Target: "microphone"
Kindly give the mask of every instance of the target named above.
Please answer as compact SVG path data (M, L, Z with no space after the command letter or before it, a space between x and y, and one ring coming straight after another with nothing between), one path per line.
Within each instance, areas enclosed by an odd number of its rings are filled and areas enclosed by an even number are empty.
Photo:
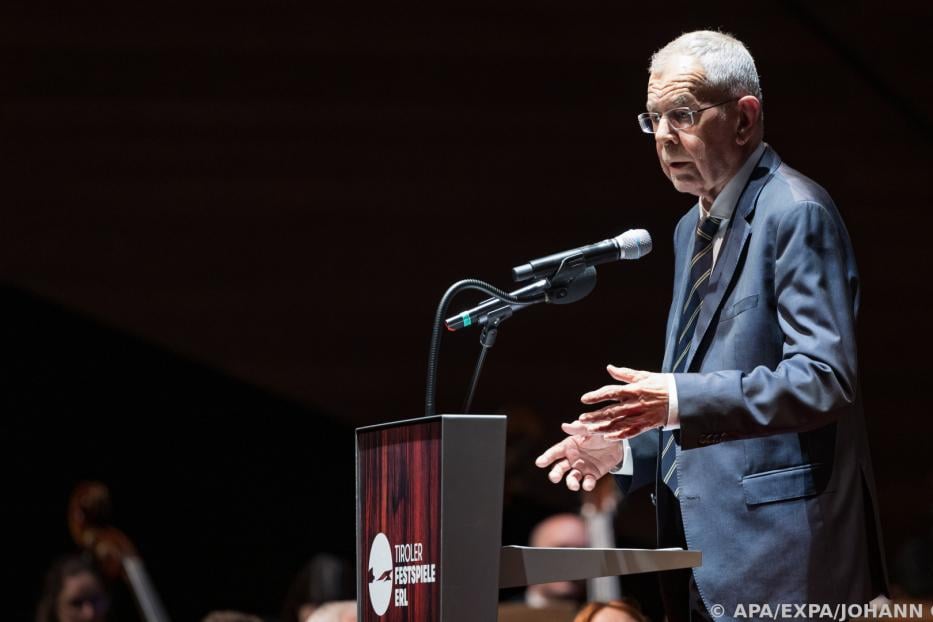
M445 324L447 329L452 332L474 325L484 325L490 313L508 310L513 312L532 304L544 301L543 293L549 284L546 280L541 279L521 288L508 293L510 296L529 301L525 304L513 305L502 301L496 298L488 298L473 308L446 319Z
M445 319L446 328L453 332L475 325L484 326L494 318L501 321L509 317L515 312L532 305L544 302L554 304L569 304L580 300L592 292L596 285L597 277L595 267L586 267L582 272L571 278L559 283L553 283L547 279L538 279L530 284L508 293L513 297L519 299L519 303L508 303L495 298L486 299L473 308Z
M652 251L652 241L649 233L643 229L632 229L612 238L593 244L535 259L527 263L513 268L512 272L513 280L519 282L534 278L549 278L563 268L568 268L576 264L584 267L588 267L625 259L638 259Z

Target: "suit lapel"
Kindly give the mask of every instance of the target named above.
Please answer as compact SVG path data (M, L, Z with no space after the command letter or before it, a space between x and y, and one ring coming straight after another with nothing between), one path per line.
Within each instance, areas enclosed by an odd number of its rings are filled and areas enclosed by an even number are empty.
M685 369L690 370L692 361L710 326L712 320L722 304L725 293L734 279L737 266L751 233L750 223L759 194L781 162L776 153L768 147L753 171L736 207L709 281L707 292L704 296L690 350L688 354Z

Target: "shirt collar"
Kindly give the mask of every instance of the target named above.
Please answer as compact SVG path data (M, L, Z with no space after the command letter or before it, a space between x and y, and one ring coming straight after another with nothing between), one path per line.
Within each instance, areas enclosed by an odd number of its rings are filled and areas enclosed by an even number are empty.
M736 174L730 180L716 198L708 213L702 206L702 201L698 202L701 221L710 216L717 217L724 221L729 220L744 189L757 163L760 159L765 149L765 143L762 141L750 155Z

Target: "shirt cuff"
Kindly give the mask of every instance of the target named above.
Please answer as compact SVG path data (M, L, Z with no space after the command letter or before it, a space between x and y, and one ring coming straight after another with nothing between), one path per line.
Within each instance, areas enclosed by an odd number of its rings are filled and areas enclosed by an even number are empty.
M616 475L633 476L633 461L629 441L626 439L621 440L624 456L622 461L608 472L611 474Z
M678 403L677 390L674 373L665 374L668 386L668 396L669 402L667 423L663 426L663 430L673 430L680 429L680 425Z

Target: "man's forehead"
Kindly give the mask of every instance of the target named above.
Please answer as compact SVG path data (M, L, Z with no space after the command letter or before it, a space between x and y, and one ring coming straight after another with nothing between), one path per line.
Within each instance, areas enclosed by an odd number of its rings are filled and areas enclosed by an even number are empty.
M696 104L698 100L697 96L688 88L662 89L652 90L649 86L647 105L649 110L655 108L662 107L666 108L690 106Z
M653 73L649 77L647 96L649 108L661 104L665 106L681 106L693 104L698 101L699 92L705 84L705 73L697 60L688 56L677 56L667 61Z

